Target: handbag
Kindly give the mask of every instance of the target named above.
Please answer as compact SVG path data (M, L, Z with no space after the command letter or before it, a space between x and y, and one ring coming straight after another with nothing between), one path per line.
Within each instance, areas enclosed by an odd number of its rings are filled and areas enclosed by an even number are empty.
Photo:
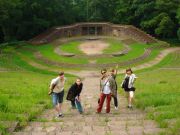
M100 98L98 98L98 105L100 102Z

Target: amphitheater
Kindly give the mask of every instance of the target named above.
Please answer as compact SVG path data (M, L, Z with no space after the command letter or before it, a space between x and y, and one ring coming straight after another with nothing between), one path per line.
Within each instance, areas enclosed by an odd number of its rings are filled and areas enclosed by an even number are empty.
M88 22L86 23L79 23L67 26L54 27L49 29L45 32L31 39L25 43L23 42L16 46L13 53L17 54L20 59L24 61L24 66L36 73L36 72L51 73L55 74L60 71L65 71L65 75L70 75L67 77L79 77L83 78L84 88L81 95L82 99L82 104L85 111L83 115L79 115L77 111L70 108L69 102L65 101L63 107L64 118L57 120L54 119L55 111L51 108L46 110L41 114L36 117L33 121L29 121L27 125L16 130L17 123L11 125L10 132L14 135L96 135L94 134L103 135L156 135L167 130L165 128L160 128L154 120L147 119L147 112L136 108L130 110L126 107L127 101L122 93L118 95L119 103L119 107L117 111L111 104L111 113L109 114L104 113L100 114L95 113L97 106L97 100L99 96L99 87L100 69L105 68L115 68L118 64L118 81L122 80L125 68L132 67L133 71L139 70L151 67L157 64L169 54L173 52L179 56L180 47L170 47L168 43L158 40L150 35L135 27L130 25L119 25L106 22ZM11 61L13 55L11 52L3 55L5 59L4 61L7 66ZM17 65L13 70L17 71L22 69L21 65ZM121 83L118 82L119 89L121 89L119 85Z
M68 58L73 60L82 60L86 59L89 61L83 64L73 63L69 63L61 61L54 61L47 58L42 55L40 51L34 50L34 54L35 58L44 63L52 65L59 66L64 68L69 67L89 69L99 69L105 67L109 68L118 64L120 66L129 66L135 63L141 62L142 61L150 56L152 51L158 48L163 48L169 46L165 43L159 43L162 45L151 45L160 42L150 35L135 27L130 25L117 25L109 23L103 22L105 23L98 23L94 22L92 23L78 23L73 25L58 27L54 27L28 41L30 43L36 45L51 44L53 47L53 52L60 57L64 58ZM84 53L71 53L63 51L60 46L67 44L75 41L80 41L79 49ZM123 59L124 56L128 55L133 52L131 46L136 43L140 43L141 44L146 45L142 54L136 57L132 57L131 59ZM107 53L103 53L103 50L109 47L109 44L105 40L109 40L107 39L115 40L120 43L123 47L123 49L112 52ZM97 59L105 59L108 58L112 58L112 61L105 63L97 62ZM113 58L116 59L120 58L121 56L123 60L119 60L113 61Z

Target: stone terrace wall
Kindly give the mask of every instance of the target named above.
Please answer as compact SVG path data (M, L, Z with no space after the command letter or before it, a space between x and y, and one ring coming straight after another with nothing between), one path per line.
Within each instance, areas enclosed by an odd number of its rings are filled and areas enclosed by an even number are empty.
M30 40L28 41L31 42L33 44L42 44L51 42L59 38L69 37L78 36L88 36L86 35L93 36L112 36L119 37L126 36L127 38L131 38L139 42L148 43L156 42L156 39L137 28L133 26L129 25L117 25L109 23L103 22L105 23L91 22L93 23L87 22L89 23L79 23L72 25L65 26L59 27L54 27L41 34Z

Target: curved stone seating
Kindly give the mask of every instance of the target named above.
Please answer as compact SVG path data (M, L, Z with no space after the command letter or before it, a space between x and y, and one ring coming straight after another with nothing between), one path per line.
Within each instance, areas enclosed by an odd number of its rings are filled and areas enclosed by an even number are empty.
M136 63L141 61L148 57L149 57L150 53L151 55L152 48L149 48L145 49L144 55L143 53L141 56L127 61L111 63L103 64L92 63L86 64L77 64L65 63L53 61L46 58L42 56L43 55L39 52L35 52L34 56L37 58L35 59L37 59L49 65L49 64L61 67L66 67L81 68L85 68L89 69L93 68L100 69L105 67L109 68L117 65L118 64L120 66L128 66L128 65Z
M68 57L72 57L76 55L72 53L69 53L61 51L59 47L56 47L54 50L55 53L61 56Z
M114 53L110 54L100 54L90 55L80 54L76 54L64 52L59 48L60 47L56 45L57 47L55 47L54 52L59 55L61 56L68 57L83 58L81 57L86 58L100 58L111 57L115 57L124 55L128 53L131 49L128 45L125 45L123 44L125 48L125 49L119 52ZM73 38L68 40L67 38L66 41L62 41L61 44L62 46L62 43L65 43L73 41L78 41L91 40L95 40L104 39L108 37L82 37L78 38ZM120 41L122 41L116 38L113 38Z
M92 55L78 54L69 53L61 51L59 47L56 47L54 50L55 53L61 56L67 57L82 58L82 57L85 58L103 58L112 57L116 57L124 55L128 53L131 49L129 46L125 46L127 47L122 51L116 53L108 54L98 54Z
M115 62L104 64L98 64L95 62L91 62L87 64L78 64L64 63L51 60L43 56L42 55L40 52L35 52L34 55L37 59L47 64L56 65L54 66L64 67L69 68L67 67L80 68L85 68L89 69L94 68L102 68L107 67L107 68L115 66L118 64L120 66L127 66L141 61L148 57L151 53L152 50L158 48L166 47L168 45L155 46L157 45L150 47L145 49L144 53L140 56L136 58L125 61L119 62ZM77 41L77 40L81 41L88 40L98 40L100 39L109 37L110 36L97 36L99 37L93 36L84 36L86 37L79 36L81 37L76 37L60 39L57 43L56 40L53 42L55 46L54 52L59 55L66 57L83 58L92 58L115 57L121 56L127 54L130 50L131 49L128 44L133 44L131 43L137 42L133 39L127 38L119 41L124 42L125 49L122 51L115 53L109 54L105 54L91 55L79 54L67 53L60 50L59 45L72 41ZM111 37L109 38L113 38L118 39L118 37ZM163 42L162 44L164 44Z
M122 56L123 55L128 54L128 53L131 49L128 45L124 45L125 47L125 49L124 50L117 53L113 53L112 55L116 57L118 56Z

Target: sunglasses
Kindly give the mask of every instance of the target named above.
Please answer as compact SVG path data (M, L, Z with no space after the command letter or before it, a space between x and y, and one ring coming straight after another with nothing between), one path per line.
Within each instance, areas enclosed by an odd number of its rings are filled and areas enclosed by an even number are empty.
M100 74L105 74L107 72L103 72Z

